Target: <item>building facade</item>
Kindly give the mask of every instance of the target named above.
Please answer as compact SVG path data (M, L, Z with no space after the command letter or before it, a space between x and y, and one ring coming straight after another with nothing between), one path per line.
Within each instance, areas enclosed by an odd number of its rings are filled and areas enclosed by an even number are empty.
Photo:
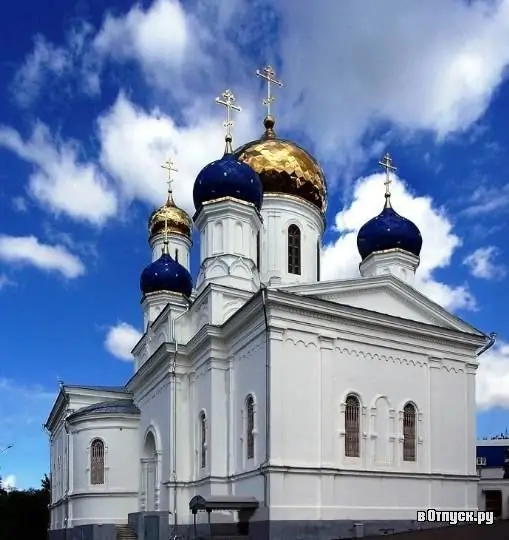
M509 519L509 438L506 434L490 439L485 439L477 441L476 457L476 463L479 475L478 496L478 501L479 509L493 511L496 517L504 519Z
M478 495L475 447L475 375L479 355L489 344L489 338L412 288L423 240L416 226L393 209L389 190L391 165L388 154L381 163L387 172L387 191L380 213L358 231L359 277L351 280L320 281L320 261L328 195L324 174L316 160L297 144L276 137L274 118L267 116L262 137L233 151L228 131L224 156L202 169L194 184L195 214L192 219L176 205L170 189L166 203L152 214L149 224L150 264L143 270L140 282L145 333L134 349L134 376L121 388L62 386L46 426L50 433L52 469L51 529L55 537L73 528L118 527L129 523L140 540L235 530L237 534L258 538L298 538L304 527L317 538L347 537L412 528L419 509L477 509ZM195 226L200 236L200 264L195 282L190 275L191 229ZM232 106L233 96L225 92L222 100Z

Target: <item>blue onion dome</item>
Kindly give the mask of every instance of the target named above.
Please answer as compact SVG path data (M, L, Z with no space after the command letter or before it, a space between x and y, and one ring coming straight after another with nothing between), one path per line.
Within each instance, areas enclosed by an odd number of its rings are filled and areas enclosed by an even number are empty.
M260 211L263 199L263 187L259 176L249 165L238 160L231 149L231 137L226 137L226 150L223 157L205 166L196 177L193 190L193 198L196 212L200 211L205 203L227 197L250 203Z
M188 298L192 295L193 283L192 278L187 269L173 259L169 254L167 244L164 245L162 255L143 270L140 280L140 288L143 295L151 293L167 291L181 294Z
M386 192L386 203L381 213L364 224L359 231L357 238L357 244L358 250L363 260L373 253L394 249L400 249L419 257L422 246L422 236L417 226L411 221L399 215L392 207L390 201L390 194Z

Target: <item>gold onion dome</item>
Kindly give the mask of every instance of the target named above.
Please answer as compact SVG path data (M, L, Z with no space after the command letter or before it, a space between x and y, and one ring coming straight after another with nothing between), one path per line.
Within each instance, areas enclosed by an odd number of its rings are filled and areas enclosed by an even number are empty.
M327 207L327 187L324 174L318 162L305 150L293 142L277 138L274 129L275 122L273 117L269 115L264 119L265 133L260 139L247 143L235 151L236 158L247 164L258 173L263 185L264 193L279 193L299 197L315 205L324 214Z
M149 221L149 234L151 238L159 233L178 234L191 238L192 223L191 219L185 211L175 205L171 192L169 193L167 201L164 205L152 212Z

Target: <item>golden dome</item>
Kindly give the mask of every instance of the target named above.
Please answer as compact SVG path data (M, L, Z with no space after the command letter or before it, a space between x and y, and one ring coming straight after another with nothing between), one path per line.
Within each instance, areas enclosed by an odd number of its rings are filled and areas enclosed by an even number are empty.
M191 219L185 211L177 207L170 192L166 204L152 212L149 221L149 235L152 237L159 233L178 234L191 238L192 223Z
M263 136L259 139L246 144L235 151L237 158L251 166L259 175L264 187L264 193L279 193L296 196L304 199L316 206L325 214L327 203L327 187L324 174L318 162L307 152L296 144L290 141L276 138L274 130L274 119L268 115L263 122L266 130Z

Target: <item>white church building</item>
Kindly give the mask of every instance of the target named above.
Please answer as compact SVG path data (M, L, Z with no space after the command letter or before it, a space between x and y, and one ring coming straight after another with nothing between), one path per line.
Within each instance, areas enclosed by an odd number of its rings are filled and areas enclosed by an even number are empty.
M412 287L423 241L417 226L394 211L390 191L391 160L387 154L381 162L387 173L385 201L380 201L381 213L364 225L358 233L359 277L346 280L320 281L320 261L327 203L326 179L317 161L296 143L276 137L273 116L265 117L265 134L233 151L230 112L235 108L233 95L227 91L220 100L228 109L226 148L223 157L205 166L194 183L195 214L192 218L175 204L170 187L167 202L150 216L149 239L153 259L140 276L144 334L134 349L134 375L123 387L91 387L63 384L47 421L51 448L51 538L65 538L68 529L81 528L84 538L137 538L143 540L223 534L255 539L306 538L329 540L414 528L418 509L477 509L478 478L476 470L475 381L479 354L490 345L489 337L439 306ZM190 267L193 225L199 233L200 266L194 283ZM261 72L273 82L273 70Z

